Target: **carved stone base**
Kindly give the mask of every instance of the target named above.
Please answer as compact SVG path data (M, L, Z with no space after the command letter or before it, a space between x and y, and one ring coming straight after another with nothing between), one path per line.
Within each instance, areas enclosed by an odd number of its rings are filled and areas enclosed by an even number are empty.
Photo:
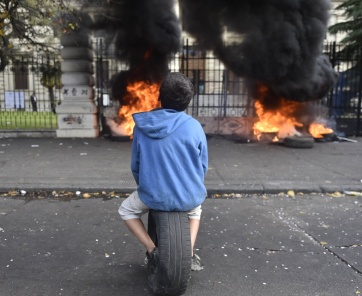
M61 105L57 108L58 124L58 130L56 131L57 137L99 137L99 128L97 118L97 108L92 100L93 96L92 88L85 86L68 86L63 88L63 97L64 99Z

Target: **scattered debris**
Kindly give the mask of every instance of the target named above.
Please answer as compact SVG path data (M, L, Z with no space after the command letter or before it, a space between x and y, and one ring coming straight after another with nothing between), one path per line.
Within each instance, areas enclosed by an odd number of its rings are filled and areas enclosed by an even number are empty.
M343 137L337 136L338 140L341 141L345 141L354 143L358 143L358 141L356 140L351 139Z
M362 192L354 191L343 191L344 194L352 196L362 196Z
M340 192L336 192L338 191L331 193L327 193L328 196L337 198L342 197L343 197L343 194Z
M105 191L99 192L88 192L83 194L79 191L74 192L62 190L58 191L54 190L50 192L51 191L41 191L25 192L23 189L22 191L16 190L12 190L7 192L0 192L0 197L9 197L15 199L23 199L27 202L34 200L50 199L54 200L67 201L79 199L84 199L97 198L101 197L104 200L109 200L115 198L126 197L130 195L127 193L118 193L113 191L109 192ZM24 192L27 194L22 194Z
M85 192L77 191L55 190L51 191L41 190L30 191L20 190L11 190L6 192L0 192L0 197L8 197L18 199L24 199L27 201L45 199L53 199L67 201L74 199L104 198L102 199L107 200L114 198L128 197L131 193L112 191L108 192L104 190L99 192ZM286 193L282 192L275 194L253 193L226 193L222 194L218 193L210 194L207 198L218 199L228 199L251 198L260 198L266 200L277 196L295 198L298 196L303 197L303 192L295 192L294 190L290 190ZM324 193L328 196L335 198L343 197L348 195L351 196L362 196L362 192L356 191L346 191L340 192L336 191L331 193ZM318 193L309 193L312 195Z
M287 193L288 196L292 198L296 197L295 196L295 194L294 190L289 190Z

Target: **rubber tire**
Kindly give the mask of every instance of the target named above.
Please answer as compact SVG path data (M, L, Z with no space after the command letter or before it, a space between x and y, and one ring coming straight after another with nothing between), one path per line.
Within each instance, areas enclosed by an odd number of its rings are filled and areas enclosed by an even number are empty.
M156 268L153 272L148 267L148 284L154 295L171 295L175 296L185 294L191 277L191 241L188 217L187 212L162 212L151 210L148 217L148 232L158 249L159 260Z
M288 147L295 148L312 148L314 145L314 138L310 136L289 136L284 139L284 143L283 144Z

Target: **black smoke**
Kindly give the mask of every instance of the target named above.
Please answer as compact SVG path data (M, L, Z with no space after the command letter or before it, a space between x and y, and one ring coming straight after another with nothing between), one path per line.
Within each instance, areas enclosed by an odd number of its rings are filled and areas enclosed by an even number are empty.
M118 59L129 64L130 72L129 70L130 79L135 80L144 80L152 82L160 82L168 71L168 61L170 53L178 52L180 45L180 33L181 35L179 20L175 14L174 0L117 0L107 1L101 0L90 3L93 8L96 2L100 7L100 11L94 23L93 29L103 32L103 35L106 39L107 44L114 44L116 48L116 55Z
M330 4L330 0L180 0L183 25L185 30L195 37L199 46L204 49L212 50L225 66L239 76L246 78L254 85L262 84L268 87L278 96L282 96L290 100L301 101L308 101L322 98L335 83L337 76L327 57L322 54L323 41L327 32ZM238 36L233 43L226 43L223 39L224 29Z

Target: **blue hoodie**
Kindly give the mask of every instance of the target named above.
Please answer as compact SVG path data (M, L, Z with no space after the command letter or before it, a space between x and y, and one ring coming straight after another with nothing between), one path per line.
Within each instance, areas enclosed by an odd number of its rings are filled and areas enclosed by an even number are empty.
M143 203L153 209L163 211L188 211L200 205L204 200L207 194L204 181L208 166L208 156L206 136L199 122L185 113L169 109L156 109L151 111L133 114L135 124L132 147L132 159L131 166L132 172L138 186L138 194Z

